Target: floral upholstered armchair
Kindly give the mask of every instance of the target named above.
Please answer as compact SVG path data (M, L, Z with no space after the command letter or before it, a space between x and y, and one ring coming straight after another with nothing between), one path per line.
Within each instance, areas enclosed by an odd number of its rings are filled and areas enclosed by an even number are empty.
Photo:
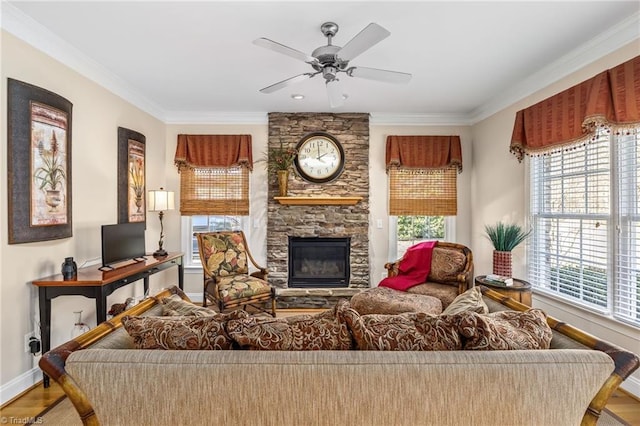
M243 308L248 305L271 314L275 318L275 289L268 284L267 279L268 270L258 265L249 251L244 233L240 231L224 231L220 232L195 233L198 243L199 253L203 268L204 289L203 306L207 306L209 299L217 304L221 312L228 309ZM248 260L258 270L250 275Z

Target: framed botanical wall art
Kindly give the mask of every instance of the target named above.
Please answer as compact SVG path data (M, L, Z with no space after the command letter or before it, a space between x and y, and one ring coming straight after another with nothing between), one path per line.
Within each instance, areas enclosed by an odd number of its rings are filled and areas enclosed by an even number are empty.
M135 131L120 127L118 129L118 223L139 222L146 222L146 183L145 144L146 140L145 136Z
M7 158L8 170L9 244L15 244L72 237L71 150L72 103L60 96L45 89L23 82L8 78L8 149Z

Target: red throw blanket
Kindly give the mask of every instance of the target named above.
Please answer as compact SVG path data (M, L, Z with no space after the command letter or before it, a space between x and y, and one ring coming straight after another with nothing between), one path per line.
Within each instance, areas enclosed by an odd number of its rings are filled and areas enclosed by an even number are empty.
M433 249L436 245L438 241L427 241L411 246L406 252L400 262L397 276L384 278L379 284L379 286L391 288L396 290L405 291L414 286L425 282L430 270Z

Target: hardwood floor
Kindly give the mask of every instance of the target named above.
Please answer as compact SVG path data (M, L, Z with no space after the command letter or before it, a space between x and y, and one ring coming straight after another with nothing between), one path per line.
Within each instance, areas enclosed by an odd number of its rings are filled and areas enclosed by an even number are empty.
M0 417L2 423L11 424L24 424L30 421L34 424L39 424L38 417L53 406L64 397L64 393L57 383L52 381L50 387L45 389L41 383L15 398L0 408ZM631 396L623 391L618 390L614 393L606 407L610 411L623 420L632 426L640 426L640 401Z

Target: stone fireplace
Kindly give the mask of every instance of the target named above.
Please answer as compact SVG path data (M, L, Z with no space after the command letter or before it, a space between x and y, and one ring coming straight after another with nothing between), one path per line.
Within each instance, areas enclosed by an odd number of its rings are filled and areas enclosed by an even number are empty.
M294 172L290 173L288 197L295 197L295 204L283 204L273 198L279 194L276 179L270 179L268 189L267 234L267 266L269 270L269 281L277 290L279 307L319 307L330 306L336 298L347 297L369 286L369 243L368 239L369 225L369 115L360 113L269 113L269 134L268 147L279 147L280 143L293 148L303 136L312 132L327 132L336 137L343 146L345 153L345 165L343 173L334 181L322 184L311 183L303 180ZM350 240L349 253L348 278L344 284L336 281L334 286L327 283L310 282L302 286L296 284L289 286L290 270L289 244L290 238L341 238ZM333 201L342 197L357 197L357 202L345 204Z

